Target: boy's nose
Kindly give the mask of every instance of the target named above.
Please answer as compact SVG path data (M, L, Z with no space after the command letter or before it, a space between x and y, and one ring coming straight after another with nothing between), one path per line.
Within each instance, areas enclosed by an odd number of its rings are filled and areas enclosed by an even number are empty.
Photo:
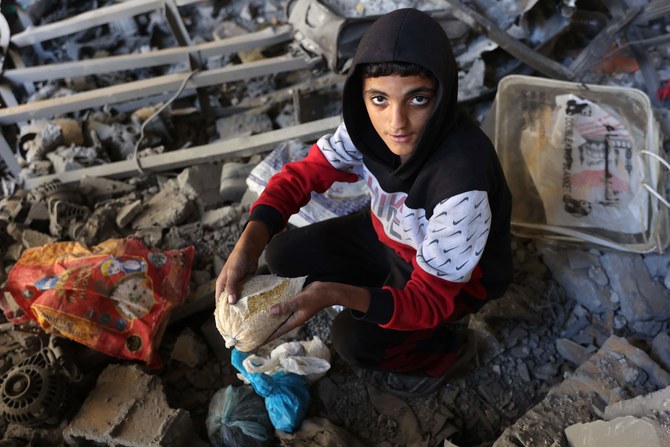
M400 130L406 125L407 121L407 116L405 111L403 107L397 106L392 106L390 109L389 123L390 127L394 130Z

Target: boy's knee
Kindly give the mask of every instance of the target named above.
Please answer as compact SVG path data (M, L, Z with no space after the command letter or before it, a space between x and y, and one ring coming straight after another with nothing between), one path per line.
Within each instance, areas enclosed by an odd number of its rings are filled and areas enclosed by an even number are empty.
M341 358L351 365L365 368L370 361L365 358L369 356L369 351L363 344L362 337L358 337L358 332L355 327L355 320L349 315L347 311L343 311L334 319L331 331L331 336L333 347Z

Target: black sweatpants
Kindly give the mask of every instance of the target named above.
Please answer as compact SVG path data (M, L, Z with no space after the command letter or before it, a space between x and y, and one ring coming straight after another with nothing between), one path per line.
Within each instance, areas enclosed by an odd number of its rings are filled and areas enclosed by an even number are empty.
M266 261L271 272L284 277L307 276L306 284L315 281L332 281L358 286L379 287L386 285L402 289L410 277L412 266L397 256L391 249L380 242L372 226L370 211L366 210L348 216L336 218L279 233L270 242L266 251ZM350 310L346 309L337 315L333 324L331 335L334 348L342 358L351 364L365 369L383 369L395 372L421 375L438 376L446 372L458 357L463 344L461 336L449 326L416 331L397 331L383 328L376 324L355 318Z

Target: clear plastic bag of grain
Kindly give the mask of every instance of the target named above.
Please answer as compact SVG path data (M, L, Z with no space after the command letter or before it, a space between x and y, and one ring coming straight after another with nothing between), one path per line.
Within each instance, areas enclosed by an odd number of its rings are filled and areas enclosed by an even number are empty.
M294 278L286 278L273 275L256 275L241 285L240 298L235 304L229 304L226 299L222 298L217 299L215 311L215 321L218 330L223 337L227 348L234 348L243 352L249 352L262 345L265 340L287 319L289 315L273 316L270 312L270 306L289 300L302 290L306 276Z

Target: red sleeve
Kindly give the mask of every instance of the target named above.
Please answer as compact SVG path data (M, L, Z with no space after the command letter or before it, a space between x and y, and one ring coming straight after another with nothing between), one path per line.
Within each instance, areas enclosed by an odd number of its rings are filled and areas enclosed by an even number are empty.
M283 217L283 229L291 215L296 213L310 201L312 192L322 193L329 189L332 184L337 181L346 182L354 182L358 180L358 175L341 171L333 167L323 154L318 146L314 144L304 159L294 162L290 162L284 165L281 171L272 176L260 196L253 204L250 211L253 215L254 209L260 205L266 205L278 211Z
M463 292L467 293L469 300L486 301L487 293L481 283L482 274L480 266L475 267L468 282L464 283L450 281L442 279L428 273L417 264L415 252L412 248L390 240L383 232L377 219L373 218L373 222L381 241L397 250L404 259L411 259L413 270L410 279L403 288L394 288L386 286L379 289L369 288L372 297L368 311L363 318L374 322L385 328L397 330L417 330L438 327L448 322L456 320L473 311L468 305L467 300L457 297Z

